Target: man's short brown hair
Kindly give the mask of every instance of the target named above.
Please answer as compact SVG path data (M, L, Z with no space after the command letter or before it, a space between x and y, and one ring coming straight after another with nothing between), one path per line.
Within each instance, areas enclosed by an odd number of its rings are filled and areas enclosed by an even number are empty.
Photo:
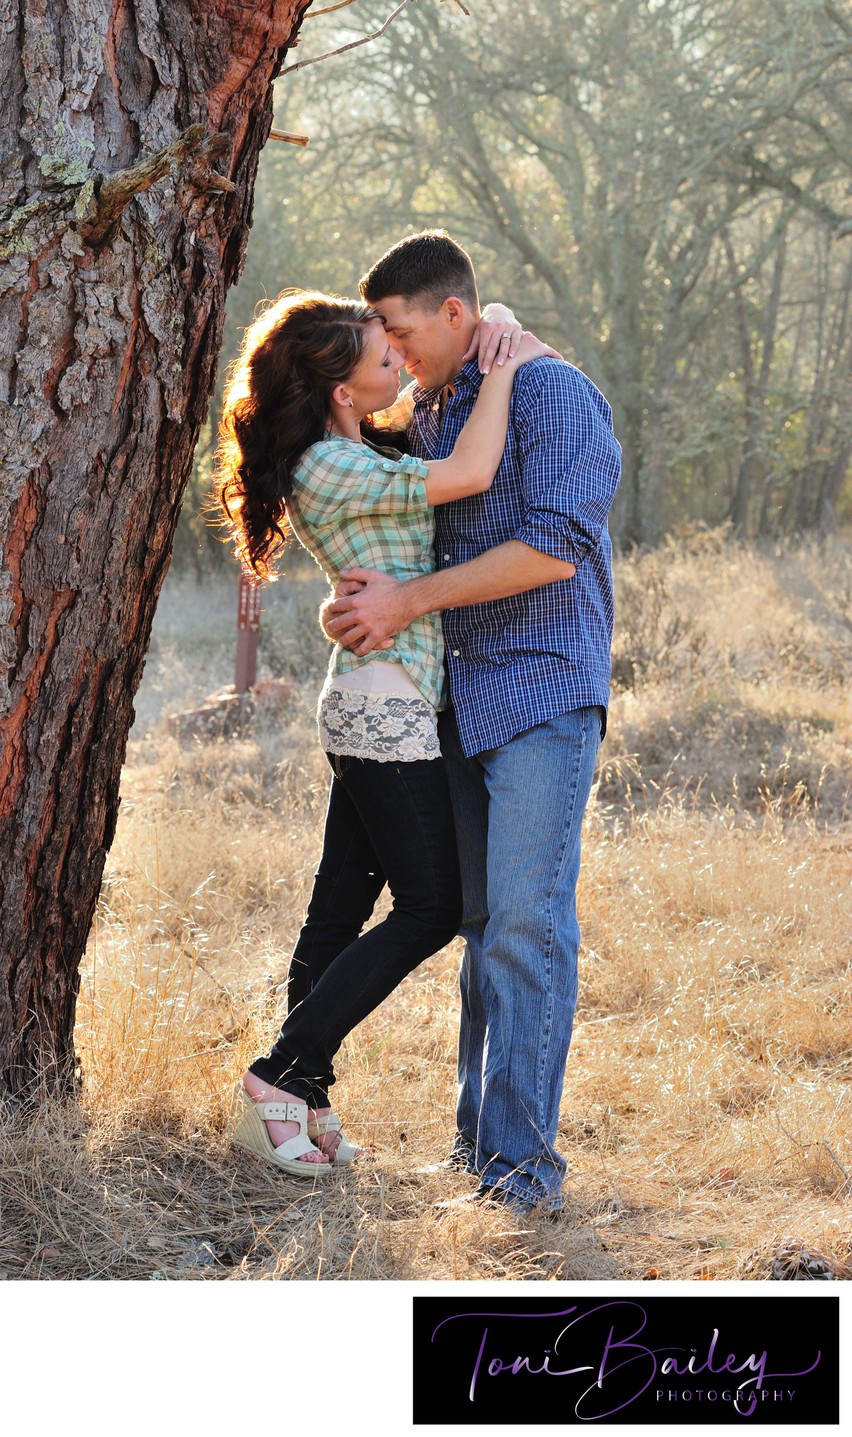
M372 305L378 305L383 298L399 296L431 312L436 312L448 297L455 296L463 300L476 315L480 310L474 269L469 254L443 230L430 230L406 237L389 249L361 279L359 285L361 296Z

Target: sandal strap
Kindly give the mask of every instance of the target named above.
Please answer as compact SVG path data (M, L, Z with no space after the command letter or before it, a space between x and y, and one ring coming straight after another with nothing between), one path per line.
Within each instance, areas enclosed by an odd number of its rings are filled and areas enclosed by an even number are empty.
M332 1111L325 1115L311 1120L308 1125L309 1131L313 1131L316 1135L323 1135L328 1133L341 1132L342 1128L341 1120L336 1112Z
M306 1104L274 1102L259 1102L254 1105L263 1121L289 1121L299 1123L300 1127L304 1132L306 1126L307 1109Z
M286 1140L274 1149L275 1156L286 1159L296 1159L306 1154L319 1152L303 1131L291 1138Z

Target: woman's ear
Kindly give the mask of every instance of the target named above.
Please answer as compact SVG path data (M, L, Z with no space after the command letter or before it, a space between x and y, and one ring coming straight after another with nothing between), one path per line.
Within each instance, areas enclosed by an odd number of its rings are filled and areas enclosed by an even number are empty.
M331 395L332 402L344 408L352 407L352 401L351 396L344 383L340 383L333 388Z

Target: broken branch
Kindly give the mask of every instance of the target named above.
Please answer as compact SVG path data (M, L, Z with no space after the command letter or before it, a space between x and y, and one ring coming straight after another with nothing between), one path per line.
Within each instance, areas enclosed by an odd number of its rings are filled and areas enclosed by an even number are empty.
M310 142L309 137L290 133L276 128L272 128L269 133L269 138L301 146L307 146Z
M82 216L81 230L89 243L98 243L104 238L131 200L170 173L173 167L192 157L195 161L192 179L199 187L213 191L232 191L236 188L231 181L211 168L213 162L221 158L229 147L230 137L223 133L208 138L204 125L196 124L188 128L170 144L132 165L109 176L93 177L93 193L88 207Z

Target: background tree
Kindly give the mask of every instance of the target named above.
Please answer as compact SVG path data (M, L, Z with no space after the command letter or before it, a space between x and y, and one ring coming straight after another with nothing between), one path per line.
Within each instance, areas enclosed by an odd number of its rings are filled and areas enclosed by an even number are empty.
M262 0L256 4L92 0L87 5L18 0L0 14L0 417L3 426L0 495L0 1089L22 1090L37 1073L67 1084L78 971L116 821L120 771L157 599L200 424L205 416L221 338L225 294L240 272L249 225L257 159L271 124L271 83L300 24L304 0Z
M513 0L469 0L470 23L444 7L434 16L412 6L362 64L356 89L345 57L291 81L282 93L281 123L314 134L311 148L284 169L276 155L265 161L261 184L269 224L262 258L235 298L292 283L326 283L350 293L369 260L407 229L443 224L474 252L485 295L505 298L599 383L611 400L626 463L612 526L620 543L650 544L685 520L724 521L753 534L832 523L848 477L852 421L848 380L850 115L848 84L852 62L852 24L831 0L651 0L529 0L520 26ZM375 0L342 13L341 40L383 13Z

